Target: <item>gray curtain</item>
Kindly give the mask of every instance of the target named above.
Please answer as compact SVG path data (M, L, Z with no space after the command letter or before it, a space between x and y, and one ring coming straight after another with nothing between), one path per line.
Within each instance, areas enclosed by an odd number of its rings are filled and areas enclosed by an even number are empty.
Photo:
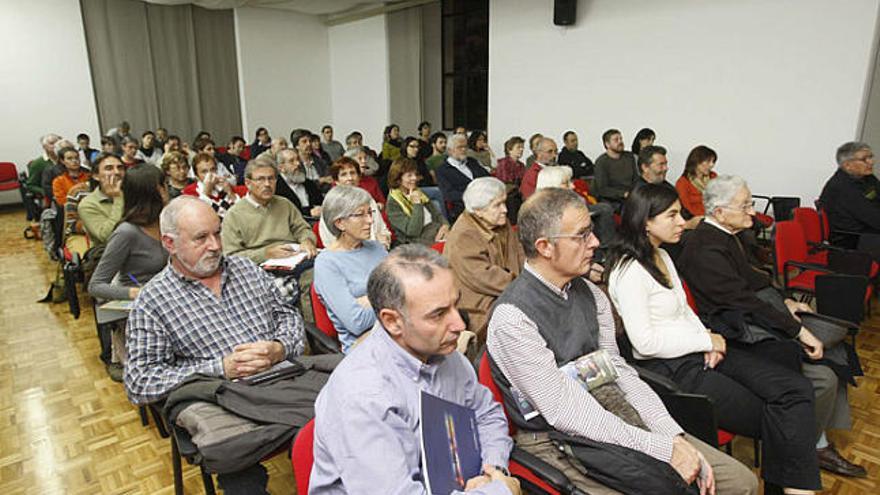
M190 5L167 6L148 4L138 0L81 0L82 12L101 128L104 133L126 119L136 134L161 126L188 141L199 131L204 129L212 133L220 146L230 137L242 131L232 10L208 10Z

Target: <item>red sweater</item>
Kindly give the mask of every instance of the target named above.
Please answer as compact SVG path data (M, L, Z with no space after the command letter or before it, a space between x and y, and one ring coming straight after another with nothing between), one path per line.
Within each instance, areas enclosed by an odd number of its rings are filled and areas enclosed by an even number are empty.
M676 182L675 187L678 193L680 201L683 207L694 216L701 216L705 215L705 210L703 202L703 197L702 193L686 176L682 175ZM718 175L714 172L710 172L710 180L715 178Z

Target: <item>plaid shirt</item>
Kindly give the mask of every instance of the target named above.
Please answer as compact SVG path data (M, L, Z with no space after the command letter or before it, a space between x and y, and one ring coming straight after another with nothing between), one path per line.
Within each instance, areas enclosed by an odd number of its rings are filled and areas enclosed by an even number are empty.
M186 278L169 264L146 285L136 299L128 319L127 338L128 361L125 367L125 385L130 400L137 405L161 399L184 378L196 373L223 377L223 357L240 344L262 340L275 340L282 344L289 358L303 353L303 322L298 312L286 303L270 277L248 259L228 255L221 262L221 294L219 298L200 282Z

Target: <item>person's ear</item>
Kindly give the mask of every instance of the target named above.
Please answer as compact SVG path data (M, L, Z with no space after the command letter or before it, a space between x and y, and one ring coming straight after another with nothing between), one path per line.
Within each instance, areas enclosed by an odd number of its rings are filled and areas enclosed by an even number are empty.
M543 257L548 259L552 258L555 249L555 245L549 239L541 237L535 241L534 246L539 255Z
M384 308L379 311L378 318L381 323L388 333L394 338L402 336L404 328L402 315L398 311L388 308Z
M342 227L343 221L344 219L341 218L336 220L333 223L336 228L341 232L343 232L346 230Z
M170 234L162 234L161 237L162 244L165 250L170 254L174 254L174 237Z

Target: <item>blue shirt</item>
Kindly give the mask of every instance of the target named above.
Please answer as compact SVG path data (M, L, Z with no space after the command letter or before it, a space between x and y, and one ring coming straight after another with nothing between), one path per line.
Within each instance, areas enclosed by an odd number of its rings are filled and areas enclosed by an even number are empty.
M315 258L314 271L314 282L316 290L320 296L337 331L343 352L347 353L350 347L360 335L371 328L376 321L374 311L358 303L356 299L366 295L368 278L373 269L388 255L382 243L375 241L364 241L360 248L348 251L336 251L324 250Z
M131 401L137 405L161 399L175 386L191 374L200 373L215 376L224 376L222 359L240 344L261 340L281 342L288 358L300 355L304 349L302 320L298 312L286 302L270 276L248 259L234 256L226 256L221 261L221 292L219 297L199 281L186 278L169 264L146 284L134 302L128 321L126 344L128 355L124 376L126 390Z
M423 363L394 342L378 322L368 337L347 356L335 370L316 400L314 458L310 480L309 493L313 495L372 494L426 494L421 471L421 454L419 434L419 391L423 390L436 396L473 409L477 420L483 463L505 467L513 444L508 435L508 426L501 405L494 401L490 391L478 382L472 366L460 352L454 352L447 356L437 356ZM469 494L501 495L510 493L502 481L494 481Z

